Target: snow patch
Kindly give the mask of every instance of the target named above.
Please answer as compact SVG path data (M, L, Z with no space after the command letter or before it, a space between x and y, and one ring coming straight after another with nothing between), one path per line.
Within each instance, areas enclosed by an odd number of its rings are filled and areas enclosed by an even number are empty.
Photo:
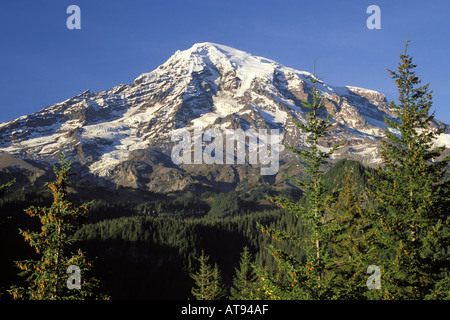
M442 133L434 140L434 147L441 147L443 146L447 148L450 148L450 134Z

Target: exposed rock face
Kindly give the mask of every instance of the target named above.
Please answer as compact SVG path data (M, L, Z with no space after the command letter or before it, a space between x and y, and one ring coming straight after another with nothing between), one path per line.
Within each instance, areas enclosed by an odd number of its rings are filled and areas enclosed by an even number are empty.
M311 98L311 74L283 66L274 61L249 54L226 46L209 43L199 43L184 51L178 51L163 64L153 71L141 75L128 85L120 85L106 91L92 93L88 90L63 102L45 108L38 112L0 124L0 152L7 153L17 159L16 166L26 166L23 161L39 169L34 174L43 173L63 150L70 154L76 162L80 178L108 186L126 186L164 192L185 189L197 184L225 189L235 188L241 183L254 183L262 179L272 182L281 182L284 172L297 172L299 167L288 160L294 156L281 147L279 173L271 177L261 177L258 165L248 163L242 164L174 164L170 155L175 142L171 140L173 133L183 128L193 130L194 125L221 130L232 129L280 129L282 137L281 145L287 144L300 147L304 146L304 135L298 131L290 120L293 116L301 121L306 119L305 109L300 102ZM343 157L356 159L367 165L373 165L379 162L378 141L383 135L384 117L394 117L384 95L375 91L353 87L333 87L321 82L318 87L321 92L326 109L332 115L335 122L323 144L324 149L329 148L336 142L345 141L345 145L336 154L335 160ZM447 126L437 120L434 126ZM448 140L448 130L441 140Z

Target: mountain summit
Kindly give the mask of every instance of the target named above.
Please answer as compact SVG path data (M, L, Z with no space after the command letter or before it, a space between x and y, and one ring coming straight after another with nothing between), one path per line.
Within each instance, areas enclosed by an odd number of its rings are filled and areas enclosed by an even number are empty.
M76 162L79 179L112 187L125 186L163 192L181 190L194 186L225 189L235 188L239 185L263 180L272 183L282 183L284 173L299 173L297 161L289 161L292 155L281 147L280 168L277 175L261 178L256 165L250 163L225 165L188 164L177 165L170 159L174 142L170 139L176 130L185 129L192 130L197 125L203 128L232 129L279 129L281 133L281 145L301 146L304 142L303 137L290 120L293 116L301 121L305 119L305 110L300 102L311 97L311 85L307 80L314 75L284 66L272 60L256 56L227 46L207 42L196 44L184 51L178 51L155 70L141 75L128 85L119 85L107 91L92 93L88 90L67 100L45 108L35 113L0 124L0 169L17 173L31 170L34 181L48 169L63 150ZM347 158L356 159L367 165L379 163L378 140L383 137L384 117L395 117L384 95L376 91L349 86L334 87L321 82L319 86L327 111L332 114L335 122L323 146L324 150L339 141L346 141L334 159ZM448 143L450 135L448 129L436 143ZM436 120L435 127L448 126Z

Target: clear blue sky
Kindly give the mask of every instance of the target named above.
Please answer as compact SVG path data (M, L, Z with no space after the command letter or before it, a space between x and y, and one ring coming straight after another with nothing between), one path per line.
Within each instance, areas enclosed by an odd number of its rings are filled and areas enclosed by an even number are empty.
M413 55L419 77L434 90L434 108L438 119L450 124L450 66L449 62L450 42L450 0L419 1L415 0L380 1L376 0L305 1L301 0L116 0L70 0L16 0L0 2L0 121L9 121L19 116L38 111L44 107L67 99L88 89L94 92L109 89L118 84L129 84L142 73L151 71L164 62L177 50L187 49L195 43L208 41L226 45L275 60L287 66L311 72L316 59L316 72L326 83L337 86L352 85L376 90L385 94L389 100L396 100L396 87L385 68L397 68L399 53L403 51L405 40L409 37L411 41L409 52ZM71 3L81 7L81 30L70 30L66 28L67 8ZM373 3L381 8L381 30L370 30L366 27L367 7Z

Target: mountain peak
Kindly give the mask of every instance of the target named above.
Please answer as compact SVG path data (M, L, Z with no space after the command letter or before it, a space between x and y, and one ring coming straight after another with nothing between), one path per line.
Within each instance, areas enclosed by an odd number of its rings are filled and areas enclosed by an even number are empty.
M190 183L200 183L212 186L229 185L258 178L258 174L248 173L259 168L225 167L216 170L202 165L190 167L179 167L171 162L170 152L173 145L172 134L179 129L193 129L195 124L200 124L204 129L213 128L220 130L237 129L281 129L282 143L301 147L304 143L304 137L289 120L293 118L303 122L307 116L301 102L311 98L311 86L306 81L312 74L284 66L272 60L254 55L228 46L202 41L185 50L175 52L167 61L151 72L142 74L131 85L122 85L97 93L86 91L66 101L47 107L40 111L0 125L0 153L5 152L24 160L33 159L34 163L45 163L56 158L60 151L66 150L80 163L82 172L79 176L99 179L106 184L145 188L156 191L178 190ZM377 141L383 136L384 118L393 116L384 95L375 91L356 87L332 87L320 81L318 88L321 92L326 109L336 121L322 147L326 150L337 141L346 141L346 146L336 157L357 159L368 165L379 162ZM291 167L290 154L284 150L279 154L285 166L280 172ZM445 142L448 136L439 140Z
M158 69L176 70L180 74L184 74L189 77L194 73L199 73L208 68L213 75L218 72L222 75L232 72L239 80L240 84L240 88L237 93L238 95L242 94L249 89L254 80L258 78L263 81L272 81L276 71L294 73L303 79L314 76L311 73L292 69L284 66L273 60L253 55L244 51L220 44L209 42L201 42L193 45L189 48L185 50L176 52ZM144 75L148 79L152 78L150 73Z
M193 45L188 49L186 50L197 50L208 49L213 48L222 50L227 51L232 51L237 49L224 45L211 42L199 42L201 43L196 43Z

